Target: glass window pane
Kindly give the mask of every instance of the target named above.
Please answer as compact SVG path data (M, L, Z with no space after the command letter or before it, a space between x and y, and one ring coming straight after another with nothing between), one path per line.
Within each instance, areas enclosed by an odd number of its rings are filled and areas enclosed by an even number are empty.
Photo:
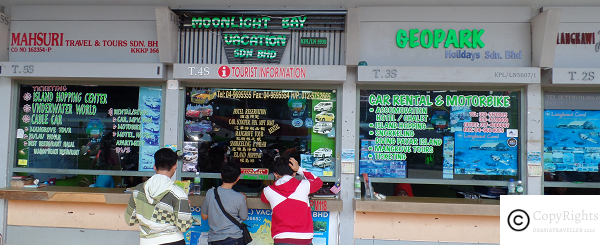
M396 178L504 180L511 178L516 179L519 164L518 149L519 105L519 92L503 91L413 91L379 90L360 90L360 173L367 173L372 177Z
M188 87L186 91L184 134L184 163L183 171L188 172L196 171L218 173L223 162L228 161L236 162L243 168L271 168L275 157L290 149L294 149L302 166L318 176L333 176L335 172L335 129L337 104L335 91L331 90L282 90L248 89L196 88Z
M44 86L20 85L19 96L17 142L17 161L14 165L19 168L88 169L144 171L153 171L154 160L153 155L159 148L161 121L161 109L162 87L91 86L77 85Z
M600 162L600 111L598 111L598 93L551 93L545 93L544 128L544 161L545 181L574 182L600 182L599 166ZM562 189L555 187L554 191Z

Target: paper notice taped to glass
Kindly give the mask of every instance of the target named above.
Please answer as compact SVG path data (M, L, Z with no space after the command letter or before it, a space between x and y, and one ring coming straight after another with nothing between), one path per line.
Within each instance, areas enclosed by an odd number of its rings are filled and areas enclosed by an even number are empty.
M16 137L20 139L23 138L24 138L24 130L22 129L17 129L17 135Z

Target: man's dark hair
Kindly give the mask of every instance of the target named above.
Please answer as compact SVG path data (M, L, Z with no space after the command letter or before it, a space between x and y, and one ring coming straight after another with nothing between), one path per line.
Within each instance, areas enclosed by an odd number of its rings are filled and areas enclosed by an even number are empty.
M276 159L273 167L273 171L278 174L282 176L287 175L293 175L294 171L292 169L289 165L289 161L291 157L289 153L284 153L284 154L280 156Z
M221 177L224 183L234 183L240 175L241 174L241 170L239 166L235 163L231 162L224 162L221 168Z
M286 150L284 153L284 155L289 155L290 158L294 158L299 164L301 161L301 156L300 152L295 149L297 148L293 148Z
M155 166L157 170L166 170L166 171L170 170L173 166L177 164L177 155L174 151L169 148L163 148L159 150L154 154L155 164Z

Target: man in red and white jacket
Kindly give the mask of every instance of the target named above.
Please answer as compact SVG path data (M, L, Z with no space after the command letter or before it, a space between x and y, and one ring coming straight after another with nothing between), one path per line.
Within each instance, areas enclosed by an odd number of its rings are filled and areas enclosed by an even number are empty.
M265 203L270 204L272 211L272 222L271 233L274 240L274 245L297 244L312 244L313 232L313 227L312 212L309 201L308 195L315 192L321 188L323 181L305 169L300 167L295 159L288 154L284 154L275 161L274 168L274 174L277 180L275 184L265 187L260 199ZM295 179L296 172L305 178L302 181Z

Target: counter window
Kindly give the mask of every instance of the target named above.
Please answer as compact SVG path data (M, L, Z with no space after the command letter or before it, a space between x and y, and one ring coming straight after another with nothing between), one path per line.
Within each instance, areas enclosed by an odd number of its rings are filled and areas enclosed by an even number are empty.
M516 179L519 168L518 132L519 120L519 92L501 91L403 91L381 90L360 90L360 156L359 169L360 173L368 173L369 177L398 178L480 180L503 180L511 178Z
M80 169L148 171L153 171L154 160L153 155L159 149L160 143L162 87L90 86L67 85L63 86L43 86L21 85L19 93L17 140L17 159L15 172L22 168Z
M235 161L243 168L271 168L275 157L290 149L294 149L301 160L301 166L320 176L333 176L335 172L335 141L337 116L336 92L332 90L315 91L291 90L235 89L211 88L186 88L183 157L183 172L199 172L219 173L221 164L226 161Z

